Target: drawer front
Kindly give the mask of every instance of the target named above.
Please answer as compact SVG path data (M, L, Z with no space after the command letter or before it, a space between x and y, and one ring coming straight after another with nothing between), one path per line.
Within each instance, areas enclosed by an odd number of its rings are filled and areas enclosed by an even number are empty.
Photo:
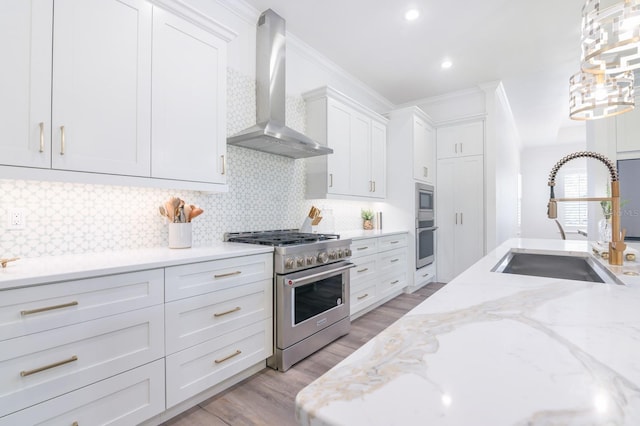
M350 281L352 286L358 283L375 278L376 271L378 259L376 254L360 257L356 259L352 259L352 261L356 266L350 270Z
M363 286L356 290L351 292L350 307L350 314L353 315L371 305L377 300L376 293L376 285L377 284L373 283L367 286Z
M406 272L405 271L393 274L386 275L380 279L377 287L378 293L378 298L381 299L390 294L394 292L399 291L403 289L407 286Z
M166 353L170 354L256 322L272 317L272 278L199 296L166 303L165 310Z
M414 279L415 286L419 286L423 284L431 282L435 280L436 272L435 263L433 263L416 271Z
M151 307L30 335L0 342L0 416L16 411L71 391L160 358L164 356L164 305Z
M402 247L407 247L407 234L398 234L396 235L392 235L388 236L380 237L378 242L379 246L378 250L381 252L383 251L395 249Z
M378 271L381 273L385 273L394 270L402 270L404 271L407 267L407 251L405 247L398 249L381 253L378 256Z
M207 262L196 263L165 268L165 281L166 285L165 296L167 301L176 300L220 290L227 289L236 285L273 278L273 253L238 257Z
M0 418L0 426L29 425L102 425L106 424L126 426L138 424L164 411L165 401L164 360L161 359L96 383L7 416Z
M378 249L378 238L369 238L367 239L353 240L351 244L352 256L352 260L359 257L377 253Z
M121 274L4 291L0 298L0 340L8 339L77 323L159 304L164 303L164 274L162 269Z
M211 387L257 363L263 361L272 354L272 325L270 319L249 326L171 355L166 358L167 392L167 409Z

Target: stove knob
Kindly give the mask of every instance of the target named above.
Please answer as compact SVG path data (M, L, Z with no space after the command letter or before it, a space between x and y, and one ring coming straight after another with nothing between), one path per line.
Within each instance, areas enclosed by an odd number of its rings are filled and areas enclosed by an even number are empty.
M306 264L309 265L313 265L315 262L315 257L311 256L307 256L306 259Z
M337 257L340 258L344 257L344 253L342 249L338 249L337 252Z
M335 251L331 251L328 255L329 259L332 260L336 260L337 258L337 253Z
M293 269L294 267L294 259L292 258L287 258L285 261L285 269Z
M300 267L304 266L305 259L302 257L297 257L296 260L296 264L299 268Z
M352 252L351 249L348 248L344 250L344 253L345 257L349 257L352 256Z
M327 263L328 261L328 256L326 252L320 252L317 256L317 262L320 263Z

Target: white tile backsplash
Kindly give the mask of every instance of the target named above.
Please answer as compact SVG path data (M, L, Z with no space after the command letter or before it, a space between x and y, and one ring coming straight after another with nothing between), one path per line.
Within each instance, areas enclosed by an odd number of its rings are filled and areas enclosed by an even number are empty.
M177 196L204 209L204 213L193 221L193 245L206 245L223 240L223 232L299 228L312 203L322 209L332 209L336 232L360 228L360 209L368 207L367 203L353 201L309 200L304 199L305 183L305 162L237 147L227 146L229 193L209 194L193 191L177 191L149 188L20 180L0 180L0 257L18 256L26 257L110 251L167 245L168 232L157 207L172 196ZM255 83L249 78L230 69L228 73L228 122L227 133L231 135L255 123ZM286 103L287 125L303 133L305 129L305 104L303 98L289 96ZM26 209L26 228L21 230L7 230L8 212L13 207ZM331 230L321 226L320 230L327 232Z

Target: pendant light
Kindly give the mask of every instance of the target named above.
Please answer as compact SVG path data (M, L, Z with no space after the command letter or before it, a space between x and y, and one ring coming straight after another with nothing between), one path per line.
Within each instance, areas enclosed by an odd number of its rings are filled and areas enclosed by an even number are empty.
M576 120L589 120L613 116L634 110L634 74L630 70L616 75L598 74L593 74L582 71L570 77L570 118Z

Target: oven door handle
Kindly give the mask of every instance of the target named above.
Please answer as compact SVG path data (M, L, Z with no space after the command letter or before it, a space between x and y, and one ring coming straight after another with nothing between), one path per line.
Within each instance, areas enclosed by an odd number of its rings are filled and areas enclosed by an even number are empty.
M434 226L434 227L421 228L417 228L417 230L418 232L423 231L434 231L438 229L438 226Z
M286 279L285 284L289 287L293 288L308 284L308 283L326 278L335 275L344 271L355 267L356 265L352 263L347 263L346 265L333 269L319 273L309 275L301 278L293 279Z

